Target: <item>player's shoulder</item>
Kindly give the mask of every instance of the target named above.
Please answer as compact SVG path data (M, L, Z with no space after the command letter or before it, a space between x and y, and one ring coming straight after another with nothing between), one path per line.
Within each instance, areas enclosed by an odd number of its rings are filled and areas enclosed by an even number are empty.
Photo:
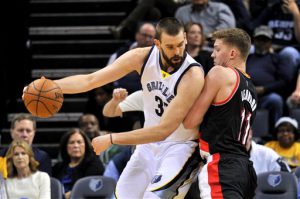
M127 52L133 55L134 56L145 56L149 54L152 48L153 47L138 47L140 48L135 48Z
M204 79L204 72L203 68L199 65L194 65L190 67L189 68L186 72L185 71L184 78L190 79L188 80L191 81L193 79L197 80L202 79Z
M220 82L228 82L235 81L236 79L234 73L235 73L233 68L226 67L219 65L215 65L215 66L211 68L207 75L207 79L216 80Z

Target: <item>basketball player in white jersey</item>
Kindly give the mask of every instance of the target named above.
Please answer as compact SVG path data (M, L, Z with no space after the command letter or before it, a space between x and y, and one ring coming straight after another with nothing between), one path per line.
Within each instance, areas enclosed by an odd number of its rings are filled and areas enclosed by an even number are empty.
M112 134L97 137L93 139L92 144L96 153L99 154L113 144L126 145L137 145L136 149L118 181L115 193L117 198L135 199L146 198L184 198L189 188L193 178L198 170L199 162L199 155L197 151L197 146L198 132L196 128L187 130L183 127L182 122L204 85L204 73L202 67L192 58L185 52L186 39L183 26L174 18L165 18L158 22L157 27L157 34L154 47L139 48L129 51L121 56L114 62L110 65L91 74L71 76L55 81L60 87L64 93L69 94L85 92L114 81L135 70L141 75L141 80L143 92L143 97L145 121L144 128L122 133Z

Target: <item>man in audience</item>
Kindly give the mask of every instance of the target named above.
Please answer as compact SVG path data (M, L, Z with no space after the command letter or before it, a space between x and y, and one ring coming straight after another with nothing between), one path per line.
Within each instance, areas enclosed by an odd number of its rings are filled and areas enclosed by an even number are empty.
M225 4L220 2L216 2L208 0L192 0L192 3L183 6L178 8L175 14L175 17L184 24L191 22L200 23L203 27L204 35L209 38L213 32L217 30L236 27L236 23L235 18L230 8Z
M289 82L291 82L291 78L288 72L288 67L286 62L279 57L278 53L274 52L272 48L272 43L273 31L267 26L260 26L255 29L253 37L254 37L254 42L255 52L249 55L247 61L247 72L250 76L255 86L258 97L258 108L268 109L270 114L270 119L269 126L273 127L275 123L283 114L283 110L284 106L283 97L284 93L282 92L287 90L286 88Z
M39 170L48 173L51 177L51 160L48 154L44 151L36 147L32 146L32 144L36 131L36 122L32 116L28 114L23 114L23 113L15 116L11 123L11 127L10 131L12 139L15 140L23 140L25 141L31 146L34 153L34 157L39 163ZM5 149L0 150L0 156L5 157L8 148L3 148Z
M93 114L83 114L79 119L79 126L82 131L90 138L90 141L94 138L100 135L104 135L107 134L107 131L101 131L98 120L97 119ZM125 147L126 146L113 145L105 151L103 152L99 155L100 159L104 166L106 166L111 159L117 154L122 151Z
M104 135L106 133L102 131L100 131L100 128L98 120L95 115L91 114L83 114L79 119L78 124L79 122L79 127L90 139L91 140L96 137L100 135Z
M150 23L142 23L137 29L137 30L135 34L135 41L130 41L128 42L117 50L116 52L111 55L109 60L107 64L108 65L112 63L120 56L126 52L135 48L137 48L151 46L154 44L154 39L156 32L154 25ZM129 93L136 91L141 89L140 76L137 72L133 72L129 74L118 80L114 82L114 87L116 88L123 87L121 88L126 88Z

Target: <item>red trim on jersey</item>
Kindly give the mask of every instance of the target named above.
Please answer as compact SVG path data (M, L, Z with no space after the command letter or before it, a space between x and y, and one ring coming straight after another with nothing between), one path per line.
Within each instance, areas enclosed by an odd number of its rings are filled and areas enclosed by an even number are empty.
M230 67L229 68L231 69L235 72L237 80L235 85L234 88L230 94L225 100L211 104L214 105L221 105L227 103L232 97L236 91L240 82L240 80L239 75L237 71Z
M209 153L209 146L208 142L207 142L200 138L199 141L200 139L200 150L202 150Z
M214 198L223 199L222 186L221 188L219 176L218 165L220 158L220 154L218 153L212 155L212 161L208 163L207 169L208 175L208 182L211 189L211 198Z

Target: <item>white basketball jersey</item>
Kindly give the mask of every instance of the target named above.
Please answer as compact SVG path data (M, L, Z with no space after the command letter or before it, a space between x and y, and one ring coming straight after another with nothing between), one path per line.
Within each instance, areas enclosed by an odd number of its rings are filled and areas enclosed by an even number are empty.
M148 57L145 62L142 69L141 80L143 92L144 113L145 119L144 127L157 125L159 123L164 112L168 107L169 104L175 96L177 91L178 84L185 73L187 71L192 67L201 67L201 65L195 61L192 57L187 54L180 68L175 72L164 78L161 72L160 55L158 48L155 46L153 46L150 51ZM185 129L182 124L169 136L164 141L180 141L193 140L198 138L198 129Z

